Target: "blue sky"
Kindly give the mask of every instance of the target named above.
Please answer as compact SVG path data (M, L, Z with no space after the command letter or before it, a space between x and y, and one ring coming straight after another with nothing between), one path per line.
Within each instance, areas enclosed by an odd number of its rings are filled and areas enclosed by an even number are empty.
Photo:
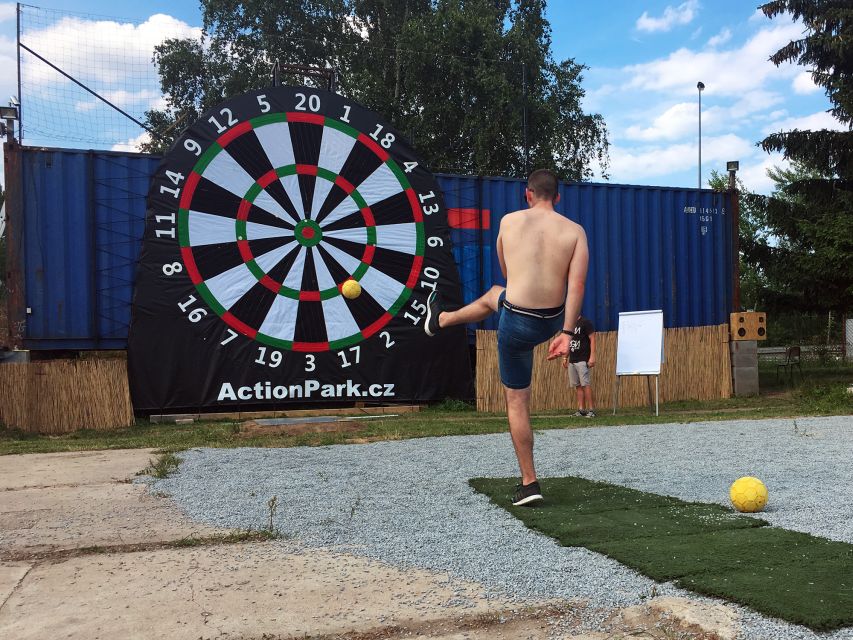
M688 0L684 2L611 0L597 3L552 0L547 11L552 27L552 49L556 59L572 58L588 67L584 75L585 109L604 115L611 144L610 182L618 183L694 187L698 181L698 80L706 84L702 96L702 167L703 185L712 169L724 171L726 160L740 160L741 177L749 188L766 193L772 188L765 169L783 164L781 157L762 152L755 144L770 132L795 128L841 128L826 112L830 105L822 90L813 84L805 68L789 65L776 68L767 58L781 46L802 34L802 27L785 18L769 20L754 9L758 4L741 0ZM69 17L55 12L32 12L26 42L69 66L79 64L86 80L136 116L160 100L150 58L152 45L165 37L198 35L201 22L198 2L188 0L129 2L41 0L39 7L83 14L71 24L59 22ZM71 86L53 97L66 102L70 114L40 128L39 118L31 119L34 143L54 146L132 148L141 132ZM17 93L14 3L0 3L0 102ZM81 143L86 134L74 133L74 121L103 108L103 139L99 145ZM63 50L60 44L69 30L77 40L103 47L96 60L108 62L103 65L80 59L72 38ZM27 95L38 94L45 71L30 66ZM43 111L50 114L52 109L46 101Z

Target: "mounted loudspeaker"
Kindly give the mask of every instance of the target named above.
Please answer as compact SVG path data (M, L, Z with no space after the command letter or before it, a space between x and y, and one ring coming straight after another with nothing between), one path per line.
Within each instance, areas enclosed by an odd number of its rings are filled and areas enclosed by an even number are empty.
M733 341L744 340L764 340L767 338L766 325L766 314L763 312L740 312L740 313L730 313L730 324L731 338Z

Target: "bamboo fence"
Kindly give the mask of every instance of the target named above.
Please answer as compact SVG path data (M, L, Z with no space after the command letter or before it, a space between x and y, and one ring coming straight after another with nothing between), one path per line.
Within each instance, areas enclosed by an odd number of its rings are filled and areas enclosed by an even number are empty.
M729 344L729 324L712 326L664 329L664 360L659 381L661 402L681 400L705 400L731 397L732 386ZM577 409L575 391L569 387L567 373L559 359L550 362L546 360L548 342L535 349L531 399L531 410ZM477 369L476 382L477 410L489 412L505 412L504 393L498 370L496 331L477 331ZM596 364L591 371L591 385L594 393L596 410L600 413L612 409L615 383L617 332L596 332ZM622 380L619 406L649 406L649 396L646 376L625 376ZM654 393L654 380L651 384Z
M28 432L47 434L60 434L82 429L108 430L132 425L134 420L128 384L126 359L92 359L88 360L62 360L0 365L0 421L8 427Z

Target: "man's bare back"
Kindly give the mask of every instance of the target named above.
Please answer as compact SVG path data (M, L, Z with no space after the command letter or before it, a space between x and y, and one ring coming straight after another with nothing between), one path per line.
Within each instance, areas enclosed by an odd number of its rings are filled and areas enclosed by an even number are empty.
M548 361L569 353L569 334L574 328L582 305L589 258L586 236L581 226L557 213L553 208L560 200L558 179L552 171L539 169L529 177L525 195L529 208L503 216L497 241L497 252L503 274L507 279L507 288L495 285L480 298L456 310L444 310L435 291L428 297L424 331L431 336L446 327L482 321L494 312L500 312L497 340L499 369L507 400L507 415L514 448L518 459L522 482L518 487L511 503L517 507L543 500L536 475L533 457L533 437L529 412L534 350L537 345L551 339L548 349Z
M586 274L585 262L587 253L586 238L583 228L555 211L546 204L536 203L533 207L506 215L502 220L497 243L502 270L507 279L506 300L521 307L539 309L559 307L567 303L567 292L573 259L578 254L583 253L583 268L576 259L577 277L582 280Z

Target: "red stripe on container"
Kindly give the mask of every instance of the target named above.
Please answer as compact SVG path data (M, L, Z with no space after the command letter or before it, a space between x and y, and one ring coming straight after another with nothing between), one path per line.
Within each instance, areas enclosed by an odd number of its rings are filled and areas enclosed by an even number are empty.
M180 199L179 208L188 209L195 189L201 177L201 175L193 171L189 175Z
M181 255L188 274L192 282L196 285L203 281L193 257L192 250L190 247L181 247Z
M364 207L366 208L361 209L361 212L365 221L365 225L369 227L375 226L375 220L369 207Z
M377 332L391 320L392 316L387 312L376 321L364 329L363 329L361 333L364 338L368 338Z
M318 342L314 343L304 342L294 342L292 349L293 351L302 352L325 351L329 350L329 342Z
M413 217L416 222L423 222L423 216L420 204L416 195L413 189L407 189L406 194L409 200L411 206L413 210Z
M357 140L367 146L381 159L383 163L387 161L389 157L389 153L385 150L371 138L363 133L358 136Z
M413 267L406 285L407 288L413 288L417 281L420 274L423 261L423 256L415 256Z
M246 121L235 126L231 129L220 136L216 141L222 148L226 147L235 138L252 129L252 126L250 122Z
M486 209L481 210L474 208L447 208L448 223L451 228L464 229L490 229L490 210Z
M369 266L371 264L375 253L375 245L366 245L364 251L361 261Z
M299 291L299 301L321 301L320 291Z
M296 173L302 175L311 175L316 176L318 171L318 166L312 165L296 164Z
M325 123L325 117L320 115L296 112L287 112L287 122L303 122L323 126Z
M221 317L227 324L241 333L253 339L257 336L257 330L254 329L241 321L228 311L226 311Z

